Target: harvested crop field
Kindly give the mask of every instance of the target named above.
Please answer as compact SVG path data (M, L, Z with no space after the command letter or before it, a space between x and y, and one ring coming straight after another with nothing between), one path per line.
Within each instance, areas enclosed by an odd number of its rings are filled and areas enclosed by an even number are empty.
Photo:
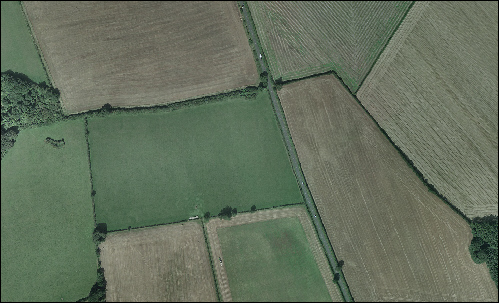
M1 292L1 302L61 302L74 302L87 296L96 280L97 260L92 234L94 225L90 178L83 120L79 119L31 129L21 130L14 145L1 161ZM59 140L64 138L64 146L57 148L45 142L47 137Z
M227 205L242 211L249 210L254 203L259 209L302 202L302 197L292 170L274 114L267 90L261 90L255 98L229 97L223 100L168 112L162 111L138 114L126 113L115 114L108 117L95 117L90 119L88 124L93 182L95 193L95 206L97 222L106 222L109 230L125 229L129 226L138 227L176 222L187 219L192 216L202 216L207 212L216 214Z
M52 76L55 85L61 92L63 106L68 113L76 113L99 108L108 103L113 106L128 107L164 104L258 84L257 71L245 31L235 2L153 2L149 1L131 2L48 2L26 1L25 5L28 15Z
M300 78L327 71L334 70L343 80L352 92L356 91L366 76L412 4L411 0L394 2L386 1L360 2L348 1L320 1L316 2L308 1L299 2L291 1L271 1L267 2L252 1L248 2L257 31L274 79L282 78L283 81Z
M249 302L331 302L342 302L342 296L337 286L333 282L333 275L308 214L303 206L298 206L257 211L253 213L238 214L230 220L212 219L206 226L212 257L222 301ZM219 256L223 261L221 266Z
M478 265L473 262L468 249L472 236L468 223L436 196L430 193L374 123L339 81L331 75L327 75L286 85L278 92L293 140L309 187L338 260L344 260L343 272L355 301L362 302L380 301L384 302L403 301L448 302L498 301L498 292L485 264Z
M105 242L101 243L101 264L104 269L106 281L106 302L217 302L217 297L212 270L202 227L198 221L180 224L152 227L112 233L107 236Z
M410 159L428 181L455 206L469 218L491 214L498 215L498 121L499 117L498 96L498 2L417 2L391 41L356 96L392 139Z
M19 1L1 1L1 73L10 70L17 73L23 73L36 83L44 82L49 83L47 76L44 69L35 44L21 5Z

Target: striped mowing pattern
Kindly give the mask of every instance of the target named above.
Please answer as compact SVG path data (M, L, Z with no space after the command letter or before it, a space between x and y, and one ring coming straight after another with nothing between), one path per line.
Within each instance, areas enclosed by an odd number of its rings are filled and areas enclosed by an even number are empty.
M369 2L337 1L323 2L256 2L250 1L249 5L261 43L275 79L282 78L283 81L304 77L314 74L334 70L342 79L352 92L356 92L361 83L370 70L412 3L411 1L397 2L385 2L381 1Z

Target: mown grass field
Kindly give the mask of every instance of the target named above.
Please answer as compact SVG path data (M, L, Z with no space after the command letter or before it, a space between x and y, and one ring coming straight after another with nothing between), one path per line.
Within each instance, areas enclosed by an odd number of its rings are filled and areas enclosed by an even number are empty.
M411 11L366 80L357 95L360 101L392 139L410 159L428 181L455 206L470 218L492 214L498 215L498 142L499 97L498 87L498 2L418 2Z
M15 144L1 162L1 302L60 302L71 302L87 296L96 279L97 260L92 235L94 224L87 150L84 133L84 125L81 119L37 128L21 130ZM47 136L57 139L65 138L65 146L58 149L44 142Z
M301 202L302 198L295 180L267 92L264 90L253 99L236 97L217 102L169 112L142 114L138 115L124 114L89 119L89 137L95 197L95 203L97 222L106 222L109 230L124 229L129 226L136 227L179 221L195 215L201 216L207 211L216 216L226 204L241 210L249 210L252 205L262 208Z
M150 1L128 2L47 2L27 1L25 6L54 82L60 90L64 109L71 114L99 108L108 103L114 106L131 107L170 103L258 84L258 74L245 31L235 2L162 2Z
M116 232L109 234L106 238L105 242L100 244L101 252L101 264L104 269L107 283L106 301L111 302L217 302L217 297L212 270L202 227L199 221L193 222Z
M19 1L1 1L1 73L10 70L15 72L24 74L36 83L44 82L49 83L48 79L32 37L30 31L27 21L24 16L21 5Z
M357 90L375 62L411 5L412 1L400 1L394 2L384 1L362 2L347 1L287 2L272 1L268 2L250 1L248 2L257 31L260 40L274 79L291 80L333 70L339 75L353 93Z
M485 264L478 265L473 262L468 249L472 236L470 225L435 195L430 192L338 79L331 74L286 85L278 92L306 180L337 258L345 261L343 272L355 301L368 302L422 301L427 302L475 302L498 301L498 292Z
M217 232L222 254L223 263L227 276L232 300L236 302L331 302L332 300L313 253L300 220L296 217L285 217L218 228ZM213 267L221 267L217 260ZM256 215L257 221L260 216Z

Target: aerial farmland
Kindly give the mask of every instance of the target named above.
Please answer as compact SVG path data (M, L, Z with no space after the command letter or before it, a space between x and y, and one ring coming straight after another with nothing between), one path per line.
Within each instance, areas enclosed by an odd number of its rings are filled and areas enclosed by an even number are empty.
M1 72L1 302L498 302L498 2L354 1L287 2L277 1L182 2L2 1Z
M258 75L235 2L92 2L66 2L26 1L25 5L28 16L40 45L54 84L60 89L63 108L70 114L101 108L106 102L113 106L132 107L169 103L254 85L258 82Z

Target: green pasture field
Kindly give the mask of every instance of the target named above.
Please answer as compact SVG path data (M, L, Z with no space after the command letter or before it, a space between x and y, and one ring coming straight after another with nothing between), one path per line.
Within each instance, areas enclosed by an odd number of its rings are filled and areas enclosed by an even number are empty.
M94 224L87 151L82 120L74 120L43 127L21 130L15 144L1 161L1 302L60 302L62 297L64 302L71 302L87 296L96 279L97 261L92 235ZM46 137L57 139L64 138L65 144L60 150L44 142Z
M220 241L231 292L232 299L236 302L328 302L332 301L323 278L317 265L302 226L298 218L282 218L272 220L234 226L218 229L218 236Z
M201 217L206 211L216 216L226 204L241 211L250 209L252 205L262 208L302 202L302 200L272 108L268 93L265 89L254 98L232 97L225 100L169 112L112 115L105 118L91 117L88 124L92 171L95 194L95 206L97 222L106 222L109 230L115 230L181 221L197 215Z
M30 30L24 15L19 1L1 1L1 73L9 70L27 75L30 79L37 83L44 82L49 83L47 76L30 32Z

